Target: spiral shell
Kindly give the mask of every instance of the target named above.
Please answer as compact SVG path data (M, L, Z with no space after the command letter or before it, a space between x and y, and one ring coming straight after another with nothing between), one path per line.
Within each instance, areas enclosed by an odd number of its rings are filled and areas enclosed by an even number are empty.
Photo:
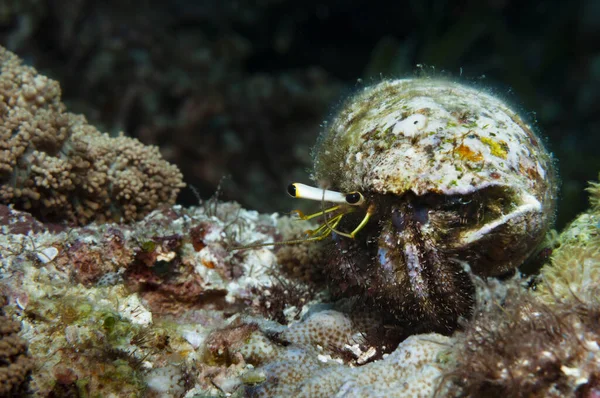
M314 180L340 192L360 192L364 197L363 207L370 217L350 238L340 235L336 231L351 231L362 222L361 211L354 211L337 220L332 242L335 247L328 265L335 284L357 292L395 316L397 320L425 329L446 331L454 329L458 317L469 315L473 302L473 287L469 273L484 277L501 275L521 265L541 241L553 220L556 192L556 180L552 157L532 128L501 100L479 89L445 80L431 79L403 79L383 82L363 90L348 100L325 129L314 151Z

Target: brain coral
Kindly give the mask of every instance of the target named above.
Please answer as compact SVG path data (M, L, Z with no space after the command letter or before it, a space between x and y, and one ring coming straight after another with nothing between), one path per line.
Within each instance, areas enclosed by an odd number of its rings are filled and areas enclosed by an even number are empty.
M173 203L183 183L181 174L177 168L163 160L157 148L144 145L136 140L122 136L112 138L88 124L84 117L67 112L62 100L58 82L38 74L36 70L23 64L18 57L0 46L0 203L11 204L18 208L27 210L42 220L55 221L66 220L80 225L95 220L101 221L123 219L127 221L139 219L162 203Z
M255 368L241 377L246 386L245 395L252 397L399 397L429 397L433 395L442 376L444 354L452 339L435 333L411 336L402 342L397 349L382 359L359 366L338 356L341 352L358 348L362 334L347 315L332 309L314 313L301 322L292 325L280 333L275 341L255 330L243 338L245 345L239 349L230 343L229 349L238 353Z
M433 395L441 378L443 366L439 359L449 340L446 336L430 334L412 336L402 342L398 348L384 359L359 367L348 367L334 361L326 362L310 350L304 350L293 345L280 352L277 358L257 370L265 375L265 382L248 388L246 392L250 397L327 397L339 396L350 397L429 397Z

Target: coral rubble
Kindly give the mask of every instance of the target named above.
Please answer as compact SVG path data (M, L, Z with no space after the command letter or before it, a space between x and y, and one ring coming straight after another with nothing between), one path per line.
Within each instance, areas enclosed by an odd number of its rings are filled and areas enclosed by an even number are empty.
M84 117L67 112L61 100L61 91L57 82L37 73L36 69L23 65L19 58L0 46L0 119L0 204L14 204L17 208L25 209L41 219L56 221L66 220L73 223L84 224L94 220L137 220L161 204L174 203L182 184L182 175L176 167L161 159L158 148L144 145L137 140L121 136L112 139L87 123Z
M237 251L227 250L241 242L282 239L304 228L290 224L287 217L260 216L231 203L206 202L202 207L186 209L179 207L153 212L139 222L131 224L107 224L55 230L13 209L6 208L2 229L7 233L0 235L2 277L0 288L9 300L8 311L23 323L22 336L28 341L31 354L42 365L32 374L32 390L36 396L83 394L158 396L247 393L257 396L279 396L293 393L311 396L341 392L358 396L368 391L403 391L404 397L413 394L430 395L443 368L443 352L448 349L450 338L433 334L413 336L394 350L395 346L383 347L376 337L376 327L382 327L376 317L354 311L349 304L317 305L315 300L327 301L327 294L311 281L302 281L307 276L301 272L298 279L277 271L277 257L272 248ZM291 283L304 300L286 302ZM276 318L287 324L280 324L268 318Z

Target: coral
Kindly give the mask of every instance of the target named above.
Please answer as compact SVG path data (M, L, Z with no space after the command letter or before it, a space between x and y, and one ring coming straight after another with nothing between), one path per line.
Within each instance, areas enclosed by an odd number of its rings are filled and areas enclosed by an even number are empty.
M319 345L330 350L337 350L342 351L347 344L352 345L363 340L362 335L354 330L353 322L344 314L333 310L325 310L313 314L301 323L296 323L289 326L287 330L282 333L281 338L292 343L303 346L314 346Z
M18 334L21 328L20 323L4 315L0 307L0 396L22 396L29 391L29 386L30 376L33 366L33 361L27 354L27 342L21 338Z
M351 322L346 315L333 311L327 311L323 313L316 313L305 321L292 326L278 337L287 343L283 347L264 338L250 338L245 348L239 352L253 365L260 365L241 377L247 385L246 391L249 396L264 397L294 396L299 397L343 396L348 397L375 396L404 397L430 397L436 388L436 380L441 376L443 352L451 339L437 334L416 335L410 337L401 343L396 350L383 359L357 367L352 367L336 354L336 345L344 344L345 350L361 352L349 336Z
M346 396L353 397L368 396L419 397L431 396L444 366L443 352L449 347L450 338L435 334L411 336L399 345L395 351L380 360L373 361L376 354L382 347L368 346L364 344L369 331L354 320L352 315L329 309L315 310L302 320L284 327L258 319L247 318L230 327L215 331L206 339L207 359L228 366L228 372L221 371L218 376L220 387L225 393L232 393L240 388L240 383L245 384L245 394L249 396L266 397L292 396L297 397ZM240 369L247 369L240 375Z
M37 73L35 69L23 65L19 58L0 46L0 116L2 120L0 133L0 203L13 204L18 208L27 210L42 220L66 220L73 223L85 224L93 220L105 221L123 219L127 221L139 219L161 204L174 202L179 190L183 186L181 174L177 168L162 160L157 147L145 146L137 140L121 136L112 139L87 123L84 117L67 112L60 98L60 88L57 82Z
M600 182L591 182L590 185L587 190L589 192L590 196L590 202L592 206L592 209L597 212L600 211Z
M478 315L458 341L452 354L455 362L454 367L446 375L446 380L453 383L445 393L452 396L489 397L533 397L594 396L600 392L598 377L600 373L599 347L600 335L600 302L591 305L586 303L550 306L542 303L528 293L509 295L505 304L492 307Z
M581 301L588 303L594 302L598 296L600 288L598 282L600 278L600 229L594 225L600 221L600 217L589 214L582 214L568 227L579 229L579 233L590 227L598 230L583 243L563 243L553 252L550 263L542 268L540 276L542 281L537 287L537 293L544 301L550 304L556 301L566 302ZM562 238L566 238L566 233L563 233Z
M557 239L557 248L553 250L550 260L540 271L540 282L537 287L536 295L549 304L556 302L574 302L596 303L600 287L600 231L600 183L591 183L589 188L591 207L589 211L580 215L566 227Z
M94 224L55 232L42 223L27 230L18 211L12 209L5 228L18 224L27 235L0 235L2 277L0 288L8 296L10 312L24 323L23 337L29 341L30 352L43 366L32 375L33 394L63 396L76 393L108 396L117 392L134 396L205 395L253 393L292 394L299 386L315 393L343 391L359 396L371 390L381 394L406 390L404 383L408 383L413 391L433 391L433 381L440 373L437 352L445 349L448 338L435 335L414 337L404 342L396 352L382 359L382 353L394 350L391 344L386 350L371 332L379 320L314 302L303 283L275 270L277 256L270 248L231 252L226 248L251 241L268 241L281 238L275 226L290 219L247 212L234 203L210 202L199 208L184 209L178 206L153 212L140 221L132 224ZM277 324L261 315L269 302L278 309L290 326ZM302 301L287 302L288 293L276 289L293 285ZM327 296L321 291L318 299L325 300Z
M164 157L179 167L188 182L196 187L203 197L210 196L224 175L232 176L223 187L225 198L243 200L246 207L263 211L284 211L288 206L275 194L291 180L300 177L310 161L309 149L331 104L340 93L341 85L324 68L312 67L314 60L293 68L284 67L272 73L254 63L261 54L277 43L288 45L286 38L277 39L272 31L267 35L259 34L255 27L269 25L271 19L265 12L277 12L281 0L261 2L245 1L235 4L212 0L198 4L184 2L168 5L158 0L151 0L142 12L134 3L110 0L97 8L92 0L77 0L69 10L59 10L42 0L11 0L4 21L0 5L0 42L26 58L61 82L64 100L72 111L84 113L93 124L109 131L122 130L148 144L160 145ZM183 191L179 198L189 205L197 203L190 191ZM41 29L47 33L36 38ZM280 18L290 18L286 11ZM44 49L38 53L41 42Z

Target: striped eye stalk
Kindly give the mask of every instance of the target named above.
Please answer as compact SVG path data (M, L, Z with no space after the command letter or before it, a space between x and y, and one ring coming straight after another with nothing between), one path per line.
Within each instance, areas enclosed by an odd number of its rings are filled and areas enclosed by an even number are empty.
M306 215L301 210L293 210L300 220L309 220L321 216L323 217L323 223L316 229L306 231L308 237L301 239L289 240L278 242L251 244L233 248L237 250L268 246L294 244L310 241L318 241L324 239L334 233L354 240L357 233L367 224L375 209L373 205L367 205L364 197L360 192L356 191L345 193L314 187L299 183L293 183L288 186L287 190L289 195L295 198L305 199L319 201L323 204L321 211ZM349 233L338 230L337 228L343 217L360 209L366 207L365 215L357 227ZM332 203L335 205L326 208L324 203Z
M323 216L324 223L315 230L308 232L309 238L305 240L321 240L333 233L342 236L353 239L360 230L366 225L374 211L374 206L368 205L364 217L357 227L350 233L344 232L336 229L343 217L348 214L352 213L365 206L366 202L364 197L361 193L357 191L345 193L313 187L299 183L293 183L288 186L288 193L295 198L314 200L325 202L335 203L337 205L327 208L323 207L321 211L309 215L305 215L299 210L293 211L298 215L300 219L309 220L316 217ZM329 213L334 213L330 217Z

